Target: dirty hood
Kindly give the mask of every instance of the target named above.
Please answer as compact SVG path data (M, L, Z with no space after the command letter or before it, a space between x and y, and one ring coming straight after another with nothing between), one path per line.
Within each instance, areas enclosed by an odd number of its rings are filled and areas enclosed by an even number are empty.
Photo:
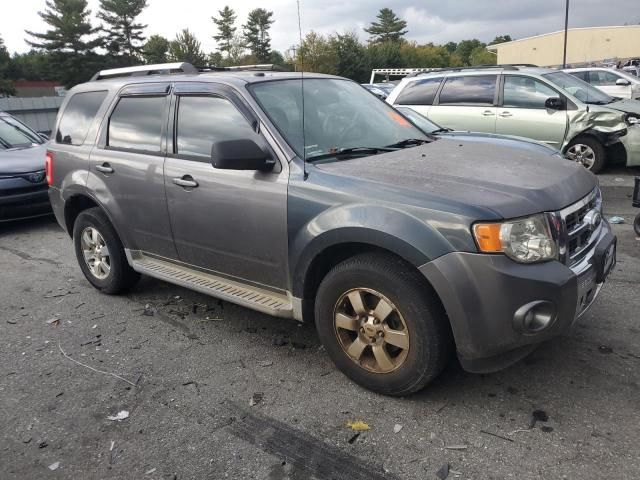
M577 201L592 191L597 184L596 177L581 166L559 157L546 155L530 150L514 148L493 144L443 138L424 145L383 154L322 164L316 167L328 173L384 184L397 191L407 190L423 192L425 196L425 205L429 204L429 198L437 198L440 203L448 199L452 202L490 209L503 218L512 218L545 211L556 211Z
M17 149L0 150L0 175L9 175L40 171L45 169L45 161L46 147L43 145Z
M634 113L640 115L640 101L629 99L623 99L616 101L606 105L608 107L622 112L629 113Z

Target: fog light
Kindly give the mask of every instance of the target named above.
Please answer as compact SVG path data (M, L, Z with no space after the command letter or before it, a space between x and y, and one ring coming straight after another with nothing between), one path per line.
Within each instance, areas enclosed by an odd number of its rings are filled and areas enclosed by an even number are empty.
M556 307L552 302L546 301L534 301L519 308L516 312L513 320L515 329L520 333L529 334L537 333L547 328L555 321L556 315Z

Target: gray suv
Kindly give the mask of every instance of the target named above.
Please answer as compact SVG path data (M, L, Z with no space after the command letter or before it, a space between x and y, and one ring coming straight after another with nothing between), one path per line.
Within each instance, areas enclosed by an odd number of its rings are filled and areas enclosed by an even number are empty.
M596 179L589 171L544 149L514 148L489 136L483 141L433 136L352 81L327 75L242 70L199 72L187 63L105 71L70 91L62 106L47 157L50 198L59 223L72 237L78 262L89 283L108 295L127 290L142 273L275 316L315 322L319 337L338 368L360 385L386 394L404 395L418 390L437 377L455 350L464 368L473 372L490 372L515 363L542 342L566 332L593 302L615 261L616 240L601 213L601 198Z

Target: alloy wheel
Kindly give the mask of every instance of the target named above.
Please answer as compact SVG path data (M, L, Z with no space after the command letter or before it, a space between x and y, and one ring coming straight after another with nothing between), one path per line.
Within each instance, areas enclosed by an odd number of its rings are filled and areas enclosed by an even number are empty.
M593 166L596 159L596 155L594 151L590 146L583 144L578 143L573 145L567 150L566 155L569 159L574 161L582 165L590 171Z
M344 293L337 302L334 309L334 320L335 332L341 347L348 357L363 368L374 373L389 373L400 367L406 360L409 351L410 341L408 328L400 312L392 302L380 293L374 290L363 288L357 288Z
M86 227L81 234L81 246L85 261L92 275L98 279L103 280L109 276L111 269L111 260L109 250L103 237L98 230L93 227Z

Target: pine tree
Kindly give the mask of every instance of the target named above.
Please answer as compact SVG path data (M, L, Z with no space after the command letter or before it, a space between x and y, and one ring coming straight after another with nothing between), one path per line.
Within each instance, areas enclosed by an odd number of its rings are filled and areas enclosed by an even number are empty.
M175 40L171 41L169 47L169 56L170 60L178 62L187 62L197 66L204 66L206 62L206 58L201 48L201 44L193 34L187 29L183 29L182 32L177 34Z
M170 42L165 38L159 35L151 35L148 39L142 49L142 56L146 64L156 64L167 63Z
M249 12L247 23L243 25L245 42L247 47L258 62L268 62L271 54L271 50L269 30L274 21L272 18L273 13L262 8L258 8Z
M229 59L230 55L230 52L232 48L232 44L236 30L234 24L236 19L236 15L233 9L226 5L224 9L219 11L219 18L212 17L212 21L217 25L218 30L218 34L212 37L218 42L220 52L226 52Z
M55 79L61 81L67 88L79 83L88 80L96 69L96 56L93 50L101 43L99 39L91 38L96 32L89 21L90 11L87 7L87 0L47 0L45 10L37 13L50 28L44 33L25 31L34 40L26 39L27 43L38 50L46 53L52 65L56 65Z
M371 41L376 43L389 41L398 42L408 31L404 29L407 27L407 21L400 19L390 8L382 8L377 15L378 22L371 22L370 28L365 28L364 31L372 35Z
M136 23L136 19L147 5L147 0L100 0L100 10L96 16L105 23L100 30L104 33L102 37L103 45L110 54L115 57L123 57L124 62L130 64L135 63L136 58L142 53L144 38L143 31L148 25Z

